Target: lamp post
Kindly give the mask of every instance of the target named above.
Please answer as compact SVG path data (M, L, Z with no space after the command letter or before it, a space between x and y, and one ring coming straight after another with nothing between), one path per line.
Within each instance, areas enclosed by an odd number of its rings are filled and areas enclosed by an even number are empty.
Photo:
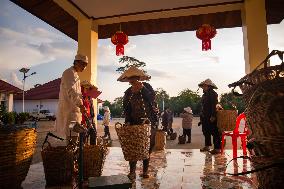
M20 68L22 69L18 70L24 74L23 81L23 113L25 111L24 106L24 98L25 86L25 82L26 78L32 75L36 74L36 72L31 73L30 75L26 75L27 73L30 69L26 68Z
M165 103L164 104L165 95L164 94L160 95L162 96L162 111L164 111L164 107Z

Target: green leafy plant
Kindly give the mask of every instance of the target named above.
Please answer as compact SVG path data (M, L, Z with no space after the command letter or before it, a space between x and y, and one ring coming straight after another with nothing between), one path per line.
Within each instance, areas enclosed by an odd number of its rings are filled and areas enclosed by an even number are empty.
M16 113L14 112L4 112L1 118L1 122L2 121L4 125L11 125L15 124L16 118Z
M146 71L140 68L147 66L146 65L146 63L140 61L133 57L125 56L123 56L123 57L119 59L119 63L124 64L125 62L125 66L123 66L119 67L116 71L120 73L122 73L129 68L129 67L134 66L141 69L142 70L146 73Z
M2 114L0 118L1 122L5 125L24 124L23 123L29 119L29 114L27 112L23 112L18 114L15 112L10 112L4 111L6 112L2 112Z
M2 117L6 111L6 108L4 104L1 104L0 107L0 119L1 121Z
M233 93L229 92L231 93L226 93L222 94L220 99L220 103L225 110L238 110L238 112L243 112L245 109L245 104L241 98L240 97L236 97Z
M18 114L16 118L16 123L21 124L22 124L29 119L29 113L25 112L22 112Z

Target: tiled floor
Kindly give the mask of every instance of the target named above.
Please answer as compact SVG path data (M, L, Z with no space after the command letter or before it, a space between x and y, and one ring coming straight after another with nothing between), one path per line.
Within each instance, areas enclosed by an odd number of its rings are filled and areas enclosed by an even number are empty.
M217 155L213 156L208 153L202 153L197 149L167 149L169 150L151 153L150 172L151 177L148 179L142 179L139 175L142 171L142 162L137 163L137 176L136 181L133 185L132 189L154 189L158 188L165 189L177 189L220 188L225 189L240 188L244 189L257 188L257 182L254 175L242 176L235 176L225 175L225 172L229 173L240 172L251 169L249 161L243 160L241 159L236 162L230 162L226 170L226 164L231 160L232 154L231 150L226 151L225 155ZM127 174L128 172L128 162L124 160L121 148L115 147L111 147L104 166L103 175L108 176L108 175ZM42 162L31 165L31 166L28 176L22 185L24 189L38 189L45 188L45 183ZM57 188L73 188L71 187L54 187Z

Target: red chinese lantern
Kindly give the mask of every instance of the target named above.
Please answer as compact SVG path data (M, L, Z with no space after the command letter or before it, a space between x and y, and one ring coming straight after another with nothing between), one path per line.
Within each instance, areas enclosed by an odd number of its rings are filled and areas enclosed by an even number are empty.
M210 50L211 48L211 39L214 38L217 32L216 29L208 24L203 24L196 32L197 39L198 38L202 40L202 50L205 51Z
M128 42L128 36L124 33L122 31L118 31L111 37L111 41L115 46L116 44L116 54L117 56L124 55L124 44L125 46Z

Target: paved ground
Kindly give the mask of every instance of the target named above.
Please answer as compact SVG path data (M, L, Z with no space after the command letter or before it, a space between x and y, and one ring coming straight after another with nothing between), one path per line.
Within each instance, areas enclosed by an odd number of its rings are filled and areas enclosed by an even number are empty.
M193 121L192 136L192 143L190 144L178 144L177 138L176 140L167 140L166 148L169 149L199 149L204 146L204 138L201 129L201 127L198 127L197 124L199 121L199 117L195 117ZM55 134L56 134L56 132L54 128L54 121L42 121L38 122L38 128L37 130L38 134L36 151L33 158L33 163L37 163L41 161L41 156L40 151L45 137L48 131L50 131ZM120 122L123 123L125 119L121 119L113 118L115 119L111 120L110 132L113 140L112 145L114 147L118 147L120 146L116 132L114 126L116 122ZM173 127L174 131L178 133L179 134L177 135L182 134L181 122L182 118L174 118ZM100 136L104 135L103 127L101 123L101 121L99 121L97 127L99 137ZM51 144L62 145L66 144L57 140L51 139ZM227 149L231 149L231 143L229 139L226 146Z
M149 170L150 178L146 179L141 178L139 175L142 171L142 164L140 160L138 163L136 173L137 176L135 181L132 185L132 189L215 189L257 189L257 180L255 175L251 174L240 176L231 176L225 173L235 173L252 169L249 161L244 159L239 159L230 163L226 166L232 156L232 150L226 151L224 155L211 155L208 153L203 153L196 149L167 149L164 151L157 151L152 153L151 157ZM126 175L129 169L128 162L124 160L121 148L117 147L111 147L105 161L102 176L106 176L123 174ZM45 187L45 178L42 161L31 166L25 181L22 183L23 189L70 189L75 188L70 185L65 186ZM241 151L239 150L239 155L241 155Z

